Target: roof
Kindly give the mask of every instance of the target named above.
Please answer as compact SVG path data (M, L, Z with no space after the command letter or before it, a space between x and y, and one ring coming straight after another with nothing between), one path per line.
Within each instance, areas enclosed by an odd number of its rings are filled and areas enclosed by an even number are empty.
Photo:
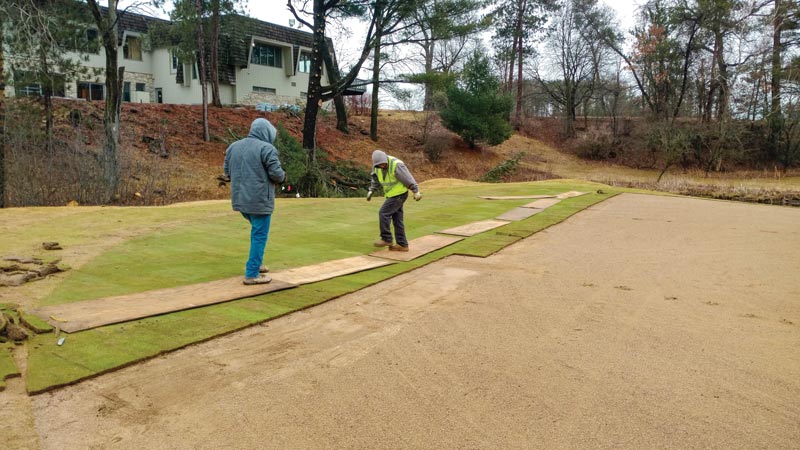
M154 17L144 15L133 12L126 9L118 11L118 39L121 41L126 31L131 31L144 34L148 32L152 25L158 24L169 25L170 21ZM101 6L101 12L104 16L108 16L108 8Z

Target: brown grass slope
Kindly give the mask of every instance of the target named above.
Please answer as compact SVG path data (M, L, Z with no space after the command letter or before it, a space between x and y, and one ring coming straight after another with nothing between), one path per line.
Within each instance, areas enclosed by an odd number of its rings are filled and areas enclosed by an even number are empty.
M636 169L613 163L582 160L566 149L558 149L537 139L537 132L545 139L550 131L546 126L527 127L528 135L516 134L499 146L468 149L461 139L421 112L383 111L379 114L379 138L376 143L369 139L369 116L349 116L349 133L345 134L335 129L334 113L321 113L317 129L317 144L332 161L342 160L351 161L369 169L372 150L379 148L405 161L419 182L439 178L476 180L501 163L523 152L518 169L505 177L503 181L531 181L553 178L575 178L622 186L637 187L686 194L783 204L800 204L800 176L769 171L732 172L705 174L699 171L672 170L657 184L658 169ZM210 143L202 140L201 107L196 105L123 104L121 133L122 185L117 202L121 204L158 204L197 200L226 198L230 192L215 179L221 173L225 149L233 140L246 135L253 120L261 116L282 127L298 139L302 139L302 117L284 112L258 112L251 106L209 108ZM75 141L75 128L69 117L80 110L83 146L89 151L99 151L102 145L102 103L64 100L56 102L56 135L65 142ZM429 126L428 150L433 143L442 153L438 162L430 162L422 136L427 122Z

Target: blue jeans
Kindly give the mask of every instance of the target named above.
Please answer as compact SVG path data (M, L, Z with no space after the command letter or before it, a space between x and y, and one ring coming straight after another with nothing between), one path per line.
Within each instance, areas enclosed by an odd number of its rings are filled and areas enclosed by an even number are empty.
M262 264L269 233L271 220L271 215L258 215L242 213L243 217L251 223L250 247L249 258L246 264L245 277L250 278L254 278L259 276L259 269Z

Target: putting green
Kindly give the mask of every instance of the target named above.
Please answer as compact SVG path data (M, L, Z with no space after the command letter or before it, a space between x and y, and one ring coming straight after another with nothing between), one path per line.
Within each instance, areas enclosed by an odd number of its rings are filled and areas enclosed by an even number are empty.
M499 229L479 234L415 259L264 295L147 318L70 334L62 346L57 346L54 334L37 335L29 342L26 383L29 392L36 393L76 382L96 375L330 300L453 254L485 256L537 231L559 222L573 214L610 196L592 193L562 201L531 218L508 224ZM208 217L157 228L137 238L122 241L78 269L65 273L62 283L37 306L52 305L198 283L241 275L248 248L248 224L224 202L212 206L201 204ZM278 199L265 261L275 271L368 254L377 235L377 211L381 203L380 198L368 203L362 199ZM573 190L594 192L598 187L615 194L612 188L592 183L569 180L551 180L546 182L499 184L428 182L420 186L426 195L423 201L406 203L406 226L409 238L413 239L467 223L489 219L529 201L524 199L495 202L480 199L477 195L552 195ZM193 206L188 205L180 208L148 208L148 214L166 222L160 215L169 215ZM137 207L116 214L137 214Z

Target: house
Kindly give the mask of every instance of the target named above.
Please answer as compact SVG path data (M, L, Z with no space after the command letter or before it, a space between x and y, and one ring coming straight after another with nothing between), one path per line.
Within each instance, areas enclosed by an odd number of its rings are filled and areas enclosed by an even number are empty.
M275 104L303 104L305 100L311 61L313 34L239 15L223 16L218 44L218 72L220 83L220 99L223 104L244 104L251 105L263 102ZM150 32L157 26L169 27L170 21L130 12L119 12L119 66L124 67L123 102L151 103L199 104L202 100L196 61L180 61L170 45L155 44ZM105 96L104 74L105 54L101 46L97 53L90 54L81 65L94 69L93 73L55 88L54 95L91 100L103 100ZM41 87L35 83L16 87L12 81L6 88L6 95L35 95L41 93ZM85 38L91 41L99 38L97 29L87 28ZM365 88L350 88L344 95L361 95ZM323 83L328 84L327 70L323 69ZM329 39L329 49L334 47ZM210 96L210 81L207 88ZM80 59L76 52L75 59Z

